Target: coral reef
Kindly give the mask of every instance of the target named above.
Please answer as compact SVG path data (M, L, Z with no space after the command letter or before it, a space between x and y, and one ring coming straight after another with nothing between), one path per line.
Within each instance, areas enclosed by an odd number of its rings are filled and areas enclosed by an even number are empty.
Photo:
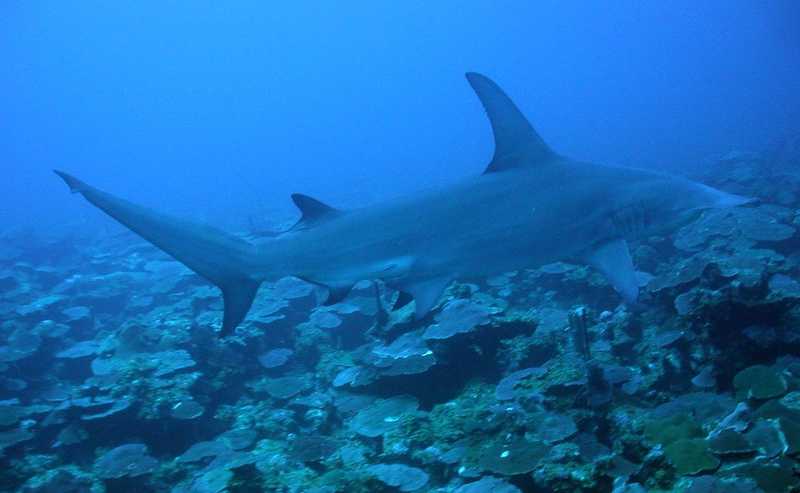
M416 322L410 305L390 312L398 295L386 286L364 281L342 303L317 307L318 287L288 278L260 289L252 312L232 337L217 337L222 308L217 293L191 272L130 236L71 240L70 248L41 257L54 243L6 234L0 252L0 490L28 492L106 492L240 493L262 491L289 493L375 492L498 493L543 492L705 492L778 493L800 489L800 285L800 196L782 183L800 184L798 176L753 153L734 153L708 167L704 180L723 189L761 198L762 202L731 210L709 210L670 237L643 238L633 250L642 286L643 309L626 309L604 279L587 267L562 263L452 285L431 316Z

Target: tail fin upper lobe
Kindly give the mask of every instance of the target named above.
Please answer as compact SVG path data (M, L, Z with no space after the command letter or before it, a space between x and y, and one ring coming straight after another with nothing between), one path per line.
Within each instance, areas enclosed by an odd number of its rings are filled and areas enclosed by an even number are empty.
M99 190L90 186L66 173L55 171L66 183L73 193L80 193L91 203L130 229L220 288L223 294L224 314L221 333L228 336L244 318L251 306L261 281L252 276L256 248L247 242L217 229L164 215Z

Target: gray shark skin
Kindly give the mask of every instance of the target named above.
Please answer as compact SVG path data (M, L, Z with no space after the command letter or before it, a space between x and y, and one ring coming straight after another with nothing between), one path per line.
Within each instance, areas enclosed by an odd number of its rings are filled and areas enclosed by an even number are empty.
M736 206L749 201L683 178L645 170L574 162L555 153L548 147L511 100L494 82L478 73L468 73L467 78L487 112L495 138L495 155L483 174L439 190L426 192L367 208L341 211L301 194L291 196L303 215L295 226L258 247L216 229L172 218L100 191L63 172L57 171L73 192L81 193L88 201L222 289L225 307L221 335L229 335L246 316L260 284L291 275L328 288L328 304L341 300L358 280L380 280L402 292L401 300L414 300L417 318L423 317L436 303L447 285L456 278L483 276L537 266L562 259L580 260L598 269L629 304L637 302L638 286L627 242L641 235L663 232L687 222L705 208Z

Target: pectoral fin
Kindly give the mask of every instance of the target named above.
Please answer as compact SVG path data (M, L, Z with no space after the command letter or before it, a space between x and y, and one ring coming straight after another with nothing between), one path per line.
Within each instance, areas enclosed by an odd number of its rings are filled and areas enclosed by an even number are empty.
M587 263L601 272L615 289L628 304L635 304L638 297L638 283L630 252L627 243L624 239L616 239L601 245L586 256Z
M436 278L404 285L401 287L401 291L408 293L412 296L415 302L415 316L418 320L424 317L437 303L445 290L452 280L449 277L445 278Z

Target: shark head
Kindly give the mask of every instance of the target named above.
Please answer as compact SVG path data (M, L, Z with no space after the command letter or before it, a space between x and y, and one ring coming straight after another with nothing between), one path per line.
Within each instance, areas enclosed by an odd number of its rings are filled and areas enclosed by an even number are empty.
M706 185L701 183L683 179L678 177L671 177L677 186L672 190L671 210L667 212L667 217L673 217L671 226L681 226L696 220L704 210L734 207L754 202L751 198L729 193Z
M659 234L679 228L697 219L704 210L739 206L753 202L752 198L729 193L709 186L680 177L667 175L649 174L650 176L623 196L627 199L614 218L615 226L622 230L623 236L627 236L632 232L636 234Z
M656 235L668 235L694 220L706 209L731 207L749 203L751 199L721 191L687 179L643 170L605 167L593 169L599 174L604 174L603 193L612 196L607 207L598 206L596 209L605 220L596 221L593 228L589 228L591 241L588 249L583 252L582 257L587 263L600 271L629 305L636 306L639 288L639 283L626 240ZM609 183L609 178L613 178L614 184Z

